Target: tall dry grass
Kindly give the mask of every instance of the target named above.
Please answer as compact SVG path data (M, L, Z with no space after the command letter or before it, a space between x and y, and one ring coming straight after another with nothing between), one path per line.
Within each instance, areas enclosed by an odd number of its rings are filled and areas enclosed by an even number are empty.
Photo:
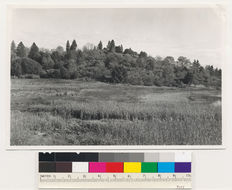
M173 89L169 92L159 90L158 95L154 93L152 88L137 88L137 93L133 87L120 86L116 92L114 87L98 84L90 84L87 91L83 83L77 83L66 81L59 81L62 85L62 89L54 80L50 84L47 80L45 85L43 81L16 81L16 85L13 84L12 90L13 92L11 106L12 106L11 117L11 144L14 145L208 145L221 144L222 140L221 127L221 106L216 106L211 103L212 95L208 92L197 90L197 93L177 90ZM142 93L147 97L153 97L146 101L138 101ZM194 101L188 99L189 94L194 97ZM100 97L101 88L104 93ZM71 90L72 93L64 93ZM127 101L131 98L134 101Z
M45 107L41 110L36 110L36 112L26 113L14 113L13 116L17 124L12 123L12 126L18 126L12 129L12 134L16 134L19 136L12 136L12 144L65 144L88 145L176 145L190 145L192 144L199 145L203 144L208 145L221 143L221 119L220 110L214 107L209 108L203 107L200 109L197 107L185 106L185 109L178 109L177 105L172 107L170 110L167 108L161 109L155 108L151 113L149 109L138 109L130 110L129 106L124 111L123 107L117 108L116 111L107 107L101 107L101 112L98 106L87 107L87 105L81 107L82 117L76 115L77 110L76 105L72 104L72 106L60 107L52 108L53 111L45 109ZM111 113L107 113L108 108ZM123 110L123 112L118 111Z

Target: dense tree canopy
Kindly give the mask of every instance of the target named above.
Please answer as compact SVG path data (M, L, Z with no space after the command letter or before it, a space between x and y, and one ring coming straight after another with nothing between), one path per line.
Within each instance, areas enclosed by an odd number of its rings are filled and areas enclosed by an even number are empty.
M203 67L198 60L191 61L187 57L179 56L176 61L171 55L163 58L159 56L153 57L149 56L146 52L142 51L138 53L130 48L123 49L123 45L116 45L114 40L109 41L106 47L103 47L102 41L99 42L97 46L90 44L85 45L82 50L77 48L77 44L75 40L73 40L71 46L68 40L66 43L66 50L61 45L52 50L47 50L40 48L34 43L32 45L29 50L21 41L17 47L13 40L11 44L11 76L23 77L26 74L34 74L46 78L54 78L73 79L80 78L88 80L95 80L112 83L126 83L134 85L148 85L186 87L192 85L201 85L219 88L221 87L221 69L215 68L211 65Z

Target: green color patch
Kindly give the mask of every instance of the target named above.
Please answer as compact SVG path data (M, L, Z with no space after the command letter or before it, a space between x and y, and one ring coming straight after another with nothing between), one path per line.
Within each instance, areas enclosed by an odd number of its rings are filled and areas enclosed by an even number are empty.
M142 162L141 168L141 172L144 173L157 173L158 169L158 163L156 162Z

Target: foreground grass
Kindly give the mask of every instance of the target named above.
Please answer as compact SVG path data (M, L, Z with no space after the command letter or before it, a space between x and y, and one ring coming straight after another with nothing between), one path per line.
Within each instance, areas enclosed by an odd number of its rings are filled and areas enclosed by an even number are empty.
M182 89L168 88L146 87L136 87L121 85L109 85L101 83L91 82L87 83L61 80L62 81L34 80L13 80L12 84L11 141L11 145L216 145L221 144L221 107L212 104L220 99L217 91L206 89Z

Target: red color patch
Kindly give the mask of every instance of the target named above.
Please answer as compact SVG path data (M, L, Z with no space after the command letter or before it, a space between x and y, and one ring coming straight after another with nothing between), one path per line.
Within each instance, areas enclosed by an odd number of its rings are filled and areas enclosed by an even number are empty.
M124 165L123 162L106 162L106 172L109 173L123 173L124 169Z

